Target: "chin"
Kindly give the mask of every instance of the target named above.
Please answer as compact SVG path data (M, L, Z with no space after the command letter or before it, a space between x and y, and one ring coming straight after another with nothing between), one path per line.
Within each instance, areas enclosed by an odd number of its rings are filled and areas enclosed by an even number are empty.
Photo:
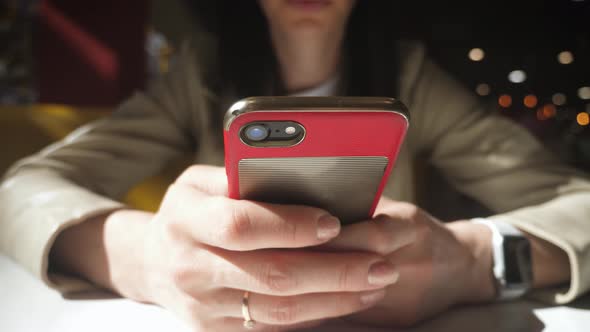
M320 21L322 20L312 19L301 19L294 21L291 23L291 27L295 30L306 31L315 31L323 29L327 28L326 27L326 22Z
M329 11L321 12L302 12L292 11L288 13L285 13L283 22L285 23L285 26L301 29L325 29L331 26L338 25L338 19L335 14Z

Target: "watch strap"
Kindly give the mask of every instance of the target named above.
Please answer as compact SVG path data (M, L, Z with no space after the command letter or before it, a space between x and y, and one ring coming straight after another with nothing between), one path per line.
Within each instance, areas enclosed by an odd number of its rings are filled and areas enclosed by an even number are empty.
M522 241L527 241L523 233L511 224L498 220L492 221L482 218L475 218L472 222L484 225L490 229L492 233L493 265L493 273L496 283L497 300L508 300L520 297L528 291L530 284L529 280L516 284L512 284L507 281L507 268L506 255L512 254L505 251L505 238L522 238ZM530 269L530 267L521 267L521 269Z

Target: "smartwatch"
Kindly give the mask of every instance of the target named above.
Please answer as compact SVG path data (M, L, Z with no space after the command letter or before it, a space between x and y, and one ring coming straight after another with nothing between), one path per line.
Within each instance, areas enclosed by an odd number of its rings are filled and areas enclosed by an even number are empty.
M495 279L496 293L497 300L511 300L522 296L531 288L533 279L530 242L520 230L508 223L500 220L493 221L481 218L475 218L472 222L486 225L492 232L493 264L493 275Z

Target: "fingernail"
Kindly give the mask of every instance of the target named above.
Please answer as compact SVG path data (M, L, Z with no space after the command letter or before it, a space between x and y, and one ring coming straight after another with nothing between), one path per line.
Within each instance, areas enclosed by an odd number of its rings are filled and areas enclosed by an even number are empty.
M384 298L386 293L385 289L381 289L379 290L367 292L361 295L360 300L363 305L367 306L372 305L378 302Z
M333 216L329 215L323 215L318 221L317 235L318 239L323 240L331 239L339 234L340 228L340 223L339 219Z
M373 264L369 270L368 280L369 284L381 286L392 284L398 280L399 276L399 272L395 269L393 265L388 262L382 261Z

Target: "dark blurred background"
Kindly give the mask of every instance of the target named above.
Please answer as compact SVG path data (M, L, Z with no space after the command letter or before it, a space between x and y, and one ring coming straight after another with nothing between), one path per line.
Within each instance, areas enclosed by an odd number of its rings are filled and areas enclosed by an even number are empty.
M590 170L590 0L450 1L399 1L399 8L390 18L399 22L401 38L423 40L433 58L494 109L529 129L566 162L581 169ZM28 114L24 121L33 121L48 114L63 116L64 112L91 114L88 118L100 117L100 112L107 112L137 89L166 72L182 41L194 37L192 33L196 28L190 0L11 0L1 0L0 5L0 120L0 130L4 132L23 114ZM13 137L3 137L2 150L18 149L3 159L26 155L44 144L40 139L36 146L18 147L5 141L28 140L19 129ZM71 124L87 122L85 114ZM12 160L0 162L0 172ZM456 203L462 203L462 196L457 194Z

